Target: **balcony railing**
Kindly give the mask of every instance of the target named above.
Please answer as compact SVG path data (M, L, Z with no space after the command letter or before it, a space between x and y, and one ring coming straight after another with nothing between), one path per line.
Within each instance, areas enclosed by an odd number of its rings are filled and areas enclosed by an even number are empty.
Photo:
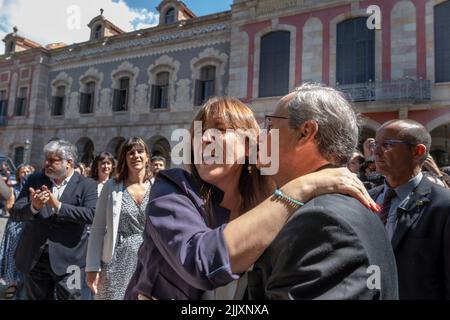
M0 116L0 127L8 126L7 125L7 116Z
M397 100L431 100L431 80L425 80L403 79L401 80L373 82L350 84L343 85L337 84L336 87L339 91L343 92L349 101L355 102L374 101Z

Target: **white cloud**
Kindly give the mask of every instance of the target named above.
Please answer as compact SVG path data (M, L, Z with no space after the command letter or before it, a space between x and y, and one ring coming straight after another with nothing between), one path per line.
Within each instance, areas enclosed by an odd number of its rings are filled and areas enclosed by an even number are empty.
M137 9L131 8L122 0L57 0L0 0L0 36L2 40L6 34L11 32L14 25L18 26L19 34L44 46L51 43L62 42L69 44L83 42L89 40L89 29L87 26L91 19L100 14L100 8L104 9L103 15L113 23L125 31L130 31L138 29L145 28L155 25L158 21L158 14L147 9ZM4 42L0 43L0 56L4 51Z

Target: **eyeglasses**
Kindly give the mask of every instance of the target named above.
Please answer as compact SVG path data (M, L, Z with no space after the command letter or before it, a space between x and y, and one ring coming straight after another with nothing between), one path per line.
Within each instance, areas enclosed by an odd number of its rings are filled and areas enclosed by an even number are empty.
M63 161L65 159L59 158L49 158L45 159L45 162L50 164L50 165L54 163L59 163Z
M269 131L271 130L271 123L272 119L280 119L289 120L289 118L287 117L278 116L270 115L265 115L264 128L262 129L265 129Z
M415 145L417 144L412 142L400 140L386 140L380 143L376 142L374 142L369 144L370 151L371 150L375 150L379 147L381 148L383 152L390 150L391 150L394 145L399 144Z

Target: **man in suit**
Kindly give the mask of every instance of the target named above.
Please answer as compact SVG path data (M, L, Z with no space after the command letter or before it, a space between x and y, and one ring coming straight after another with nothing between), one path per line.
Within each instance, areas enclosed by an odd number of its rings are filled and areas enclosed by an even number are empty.
M52 299L56 298L61 300L70 299L80 299L86 256L88 236L86 232L87 226L93 222L97 197L97 184L92 180L81 176L74 171L74 163L76 159L76 149L71 143L61 140L55 140L50 142L44 147L45 165L43 172L29 176L11 212L12 220L26 222L15 255L17 269L24 274L24 284L27 297L33 300Z
M421 124L411 120L393 120L385 124L377 131L376 140L372 147L375 152L375 158L377 171L385 176L386 180L384 185L371 190L370 194L376 202L382 206L382 210L379 215L391 240L395 255L397 264L399 283L399 299L450 299L450 191L424 178L420 169L427 158L431 143L431 136Z
M377 216L352 197L334 194L315 197L302 207L301 199L292 199L288 196L275 192L273 199L298 208L269 247L260 258L248 276L250 299L398 299L395 260L389 240ZM357 117L348 102L335 89L306 84L280 100L274 115L266 116L266 127L269 131L269 140L273 139L276 128L279 134L279 143L271 141L270 148L278 147L281 154L278 173L274 177L277 185L281 186L298 177L330 167L345 165L355 149L358 139Z

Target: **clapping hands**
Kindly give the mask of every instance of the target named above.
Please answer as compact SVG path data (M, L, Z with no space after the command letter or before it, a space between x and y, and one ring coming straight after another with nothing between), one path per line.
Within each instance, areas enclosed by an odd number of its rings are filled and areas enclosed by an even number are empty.
M39 210L40 210L47 204L56 210L59 206L59 202L53 194L48 188L47 186L43 185L41 188L36 190L32 188L29 188L30 196L30 200L32 205L34 209Z

